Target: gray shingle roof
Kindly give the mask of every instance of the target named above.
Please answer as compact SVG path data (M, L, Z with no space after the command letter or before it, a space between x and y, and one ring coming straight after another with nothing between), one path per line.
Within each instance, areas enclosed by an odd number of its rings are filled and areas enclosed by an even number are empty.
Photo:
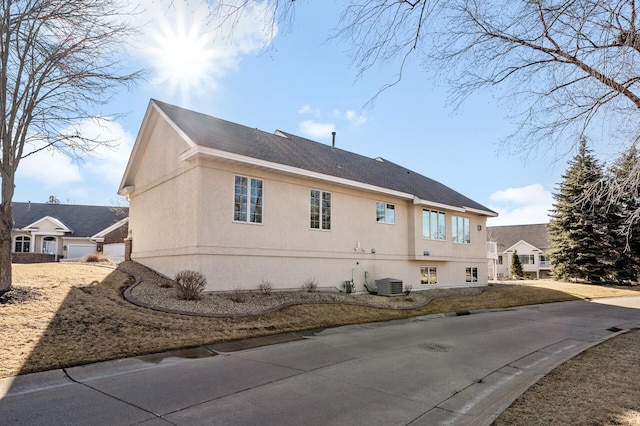
M549 242L548 237L547 224L528 224L526 225L515 225L507 226L487 227L487 237L488 241L496 241L498 244L498 252L502 252L522 240L542 250L549 249Z
M105 206L96 206L56 204L13 202L12 207L14 225L14 229L21 229L47 216L58 219L74 232L66 235L73 237L90 237L105 229L126 217L128 213L128 208L116 208Z
M277 134L269 133L154 100L152 101L197 145L296 168L415 195L422 200L458 207L466 207L494 213L489 209L440 183L387 160L380 161L281 131Z

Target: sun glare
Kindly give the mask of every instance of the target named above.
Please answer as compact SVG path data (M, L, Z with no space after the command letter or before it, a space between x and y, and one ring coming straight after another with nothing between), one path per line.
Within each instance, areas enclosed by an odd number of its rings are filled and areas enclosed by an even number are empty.
M216 87L216 82L230 72L236 70L243 56L250 55L269 45L277 33L277 29L264 25L264 16L270 16L267 2L256 2L249 0L241 19L232 22L222 21L213 14L209 0L146 0L147 4L143 18L143 36L140 47L153 68L152 83L170 94L180 93L185 100L194 95L201 95Z
M167 21L163 22L152 36L152 44L147 52L151 55L154 65L155 72L153 83L160 86L165 85L170 92L178 91L185 95L197 88L212 84L211 74L215 73L214 64L216 53L212 37L201 30L199 25L193 23L187 24L182 14L177 14L177 25L173 26Z

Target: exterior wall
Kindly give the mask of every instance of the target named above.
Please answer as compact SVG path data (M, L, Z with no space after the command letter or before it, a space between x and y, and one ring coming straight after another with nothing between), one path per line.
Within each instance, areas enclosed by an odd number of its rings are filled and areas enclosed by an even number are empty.
M12 263L21 264L41 263L54 262L55 260L55 255L51 254L33 253L12 253Z
M455 213L446 209L447 242L422 239L422 206L414 205L413 201L300 178L264 170L208 160L195 160L171 165L162 185L140 185L136 174L135 190L130 201L130 226L133 243L132 259L148 266L170 277L180 270L191 269L204 273L208 279L208 290L256 289L261 280L270 281L275 288L298 288L308 279L316 279L321 287L343 288L343 282L353 277L358 291L364 291L365 272L369 282L386 277L398 278L414 289L487 284L485 216ZM233 219L235 174L263 180L263 224L237 223ZM309 229L310 189L330 192L332 197L331 231ZM469 217L471 224L471 244L454 244L450 238L452 214ZM376 201L395 204L395 224L376 223ZM420 285L420 266L437 266L438 284ZM478 269L478 282L468 284L465 280L467 266ZM422 255L425 250L429 250L429 256Z

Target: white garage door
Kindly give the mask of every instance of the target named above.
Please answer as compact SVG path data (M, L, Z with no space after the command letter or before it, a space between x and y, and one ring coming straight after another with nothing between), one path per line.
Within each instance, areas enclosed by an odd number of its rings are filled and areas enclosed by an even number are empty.
M115 243L113 244L105 244L103 247L103 254L110 258L112 260L116 262L120 262L124 261L125 246L124 243Z
M96 251L96 245L78 244L68 245L67 258L70 259L79 259L83 257L88 254L95 253Z

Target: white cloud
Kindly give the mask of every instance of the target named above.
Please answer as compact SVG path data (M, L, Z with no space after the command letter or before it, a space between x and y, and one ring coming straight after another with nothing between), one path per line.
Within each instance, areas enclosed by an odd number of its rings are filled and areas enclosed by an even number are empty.
M134 136L124 130L120 124L111 120L105 119L97 119L83 122L80 127L80 131L86 137L105 142L94 150L88 154L81 166L83 172L99 178L99 182L107 182L113 184L119 184L123 175L135 140Z
M319 121L325 116L329 116L331 121L344 122L345 119L353 126L357 127L367 122L367 117L362 114L358 114L352 110L348 110L343 113L339 110L334 108L328 113L324 113L318 108L311 107L310 105L303 105L298 111L299 114L313 114L317 120L308 120L302 121L299 125L301 132L308 137L317 138L325 138L331 135L331 131L335 131L336 127L336 123L322 122Z
M553 203L553 198L551 192L545 190L543 186L539 184L534 184L523 187L517 188L511 188L497 191L490 195L490 200L495 204L488 207L499 213L499 218L489 218L487 225L493 226L523 224L544 223L549 221L548 215Z
M313 108L309 105L305 105L299 109L298 112L300 114L311 114L317 117L321 116L321 111L317 108Z
M349 110L345 113L346 118L355 126L359 126L367 122L367 117L362 114L357 114L355 111Z
M331 136L331 133L336 130L334 124L330 123L321 123L310 120L306 120L301 122L299 126L300 131L305 135L314 138L325 138Z
M56 150L50 149L44 149L23 159L19 164L16 174L16 181L23 179L35 182L48 189L62 188L70 184L83 181L79 166L73 162L70 157ZM44 142L35 142L25 147L25 152L32 151L44 147Z
M126 132L119 123L102 117L90 120L84 120L60 133L75 134L92 141L88 144L92 151L85 153L76 152L81 158L77 161L57 150L44 149L23 159L19 165L16 175L16 181L21 190L29 199L37 198L37 193L42 189L55 194L64 202L68 200L82 201L103 192L114 193L122 178L135 138ZM26 152L33 151L44 146L43 142L37 141L25 147Z

